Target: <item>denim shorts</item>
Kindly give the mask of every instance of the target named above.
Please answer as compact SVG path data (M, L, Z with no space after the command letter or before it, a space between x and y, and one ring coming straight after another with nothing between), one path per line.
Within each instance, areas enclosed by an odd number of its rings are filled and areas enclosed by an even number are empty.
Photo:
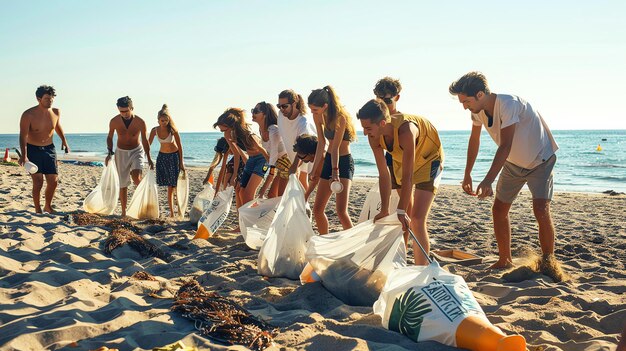
M350 153L339 157L339 178L342 178L352 180L354 173L354 161ZM330 153L326 153L322 170L320 177L321 179L330 180L332 177L332 168L331 157Z
M240 185L245 188L247 185L253 173L263 178L269 168L265 158L262 154L258 154L249 158L245 165L243 172L240 179Z

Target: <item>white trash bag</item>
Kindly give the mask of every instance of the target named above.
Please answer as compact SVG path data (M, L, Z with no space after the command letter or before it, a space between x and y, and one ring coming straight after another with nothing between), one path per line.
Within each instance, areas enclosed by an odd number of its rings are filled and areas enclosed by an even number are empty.
M113 214L117 206L119 195L119 179L114 159L112 157L107 166L103 168L102 174L98 184L85 199L83 204L83 208L85 212L105 215L109 215Z
M257 198L243 205L239 209L239 226L246 245L254 250L259 250L262 246L270 226L273 220L282 197L275 197L270 199Z
M137 219L154 219L159 218L159 209L158 190L156 180L156 175L154 170L148 170L146 175L137 186L129 203L126 214L130 217Z
M367 220L372 219L379 213L382 206L382 202L379 187L378 181L369 191L366 196L366 199L364 203L357 223L361 223ZM389 213L393 213L396 211L399 200L399 196L396 190L392 189L390 198L389 207Z
M383 326L388 329L399 332L417 342L431 340L455 347L476 351L526 351L525 340L520 335L507 336L499 329L491 324L462 277L452 274L441 268L436 261L427 266L413 266L396 269L390 273L379 298L373 306L373 312L381 316Z
M189 212L190 223L197 223L202 216L205 211L210 207L213 200L215 196L215 192L211 184L208 183L204 185L202 190L198 193L194 199L191 210Z
M189 181L188 176L186 171L180 171L177 179L176 196L177 204L180 212L177 217L181 220L183 220L186 213L189 200Z
M396 268L406 266L406 252L401 225L395 214L382 218L375 223L371 220L361 223L350 229L339 232L311 238L306 255L308 264L300 278L302 283L320 280L327 290L348 305L363 306L370 306L377 300L390 272Z
M290 279L298 279L299 275L306 264L305 255L307 243L314 235L310 219L306 212L306 202L304 198L304 189L296 176L291 174L285 190L258 256L258 273L263 276L278 277L286 277Z
M230 211L234 192L234 187L230 186L218 193L212 202L209 208L207 208L198 222L198 227L194 239L207 239L215 233L223 223L227 217Z

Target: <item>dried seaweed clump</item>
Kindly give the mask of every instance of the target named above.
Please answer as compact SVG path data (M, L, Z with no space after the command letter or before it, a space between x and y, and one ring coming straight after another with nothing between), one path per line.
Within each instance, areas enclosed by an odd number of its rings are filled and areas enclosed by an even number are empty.
M140 280L156 281L157 280L154 276L149 273L145 271L136 271L131 277L131 279Z
M245 346L253 350L264 350L273 344L273 337L278 333L277 329L252 315L246 310L234 302L213 292L207 292L197 281L193 280L184 284L178 291L172 310L180 312L183 316L193 320L196 328L203 334L221 342L232 345L236 344Z
M166 261L170 261L169 256L165 254L162 250L142 237L128 229L114 229L104 243L104 249L105 253L110 254L117 248L127 244L136 251L143 257L157 257Z
M86 225L104 226L113 229L128 229L138 234L141 230L130 222L126 220L118 219L108 219L100 215L82 212L78 212L76 213L72 213L65 218L69 223L83 226Z

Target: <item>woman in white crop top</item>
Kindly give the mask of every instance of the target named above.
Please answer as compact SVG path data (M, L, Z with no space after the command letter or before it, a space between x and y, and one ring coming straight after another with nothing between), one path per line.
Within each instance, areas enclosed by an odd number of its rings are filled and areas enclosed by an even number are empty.
M262 145L269 155L269 163L270 171L258 195L262 197L269 188L268 198L272 198L278 196L280 186L284 188L288 180L289 173L288 173L291 163L287 154L286 149L278 129L277 122L278 114L271 104L261 101L252 110L252 120L259 124L259 128L262 139Z
M151 130L149 137L149 141L150 145L156 137L160 144L159 153L157 157L156 168L156 176L158 186L168 186L168 201L170 212L170 216L174 218L173 197L176 189L179 172L184 172L183 151L179 134L172 119L166 104L164 104L162 108L158 113L158 121L159 125ZM178 212L182 210L179 207Z

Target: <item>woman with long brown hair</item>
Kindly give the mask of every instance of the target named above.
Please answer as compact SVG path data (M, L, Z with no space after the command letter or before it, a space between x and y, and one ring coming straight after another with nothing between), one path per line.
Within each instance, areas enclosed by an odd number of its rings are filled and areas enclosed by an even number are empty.
M269 157L265 149L261 145L260 138L251 132L250 125L246 123L244 110L237 108L229 108L220 116L214 126L219 128L223 133L229 145L230 150L234 156L234 170L233 174L238 174L242 161L245 165L239 181L237 195L237 208L254 199L257 190L266 173L268 167L266 163ZM236 186L236 177L232 176L230 184Z
M325 209L331 195L331 183L337 182L341 184L336 186L342 188L336 195L336 206L337 214L344 230L353 226L347 210L350 189L354 171L354 162L350 150L350 143L356 140L356 132L351 117L340 103L339 98L332 87L328 86L312 91L308 98L308 104L312 113L318 136L318 143L313 166L313 172L310 176L311 181L319 179L318 187L313 209L313 213L320 234L328 234L328 220L325 213ZM325 154L326 141L329 145Z
M167 196L170 213L170 217L174 217L173 196L176 191L178 176L180 171L185 171L183 157L183 150L179 134L166 104L164 104L157 115L159 125L151 130L149 137L149 144L151 144L156 136L160 144L159 153L157 157L156 168L156 177L158 186L168 186ZM177 212L182 213L180 207Z

